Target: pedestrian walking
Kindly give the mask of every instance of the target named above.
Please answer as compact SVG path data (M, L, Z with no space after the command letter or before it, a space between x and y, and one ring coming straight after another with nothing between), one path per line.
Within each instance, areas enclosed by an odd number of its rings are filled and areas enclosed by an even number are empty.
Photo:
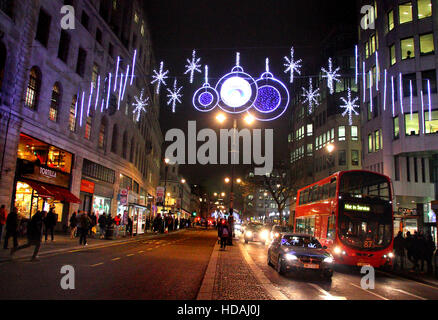
M84 212L79 218L79 225L80 237L79 244L81 245L83 244L84 246L88 245L87 242L87 236L91 223L91 221L87 214Z
M9 214L7 217L6 222L6 232L4 242L4 249L8 249L8 241L11 236L13 239L13 247L17 247L18 245L18 213L17 215L18 210L15 206L14 209Z
M407 252L407 257L410 262L414 264L415 264L413 250L413 245L414 239L410 232L408 231L406 234L405 245Z
M7 212L5 206L6 205L2 205L0 209L0 244L1 244L3 228L6 224L7 216Z
M401 231L399 231L397 235L394 239L394 249L396 257L395 262L395 268L400 268L398 269L402 270L404 269L405 251L405 240Z
M76 234L77 228L77 216L76 212L73 212L72 216L71 216L69 221L70 223L70 232L71 239L74 239Z
M429 274L433 274L433 267L432 262L434 254L436 247L432 237L431 234L427 234L425 240L425 260L427 264L427 273Z
M101 215L98 220L100 234L100 238L102 239L105 238L106 226L106 218L105 213Z
M44 219L45 229L45 241L47 242L48 237L48 233L50 230L51 237L51 241L54 241L54 228L56 224L56 215L54 211L54 207L51 207L49 211Z
M220 241L221 249L225 250L231 233L230 232L229 227L225 219L223 219L218 228L218 237Z
M115 229L114 227L115 233L115 237L119 236L118 235L119 228L121 220L121 217L119 213L114 219Z
M36 262L34 261L38 261L37 256L41 245L42 237L42 232L44 216L45 212L37 211L35 215L33 216L28 224L27 232L28 240L27 244L17 247L11 248L11 259L15 252L29 247L31 246L35 246L34 252L31 261Z
M129 216L128 218L127 231L128 234L132 236L133 221L132 220Z

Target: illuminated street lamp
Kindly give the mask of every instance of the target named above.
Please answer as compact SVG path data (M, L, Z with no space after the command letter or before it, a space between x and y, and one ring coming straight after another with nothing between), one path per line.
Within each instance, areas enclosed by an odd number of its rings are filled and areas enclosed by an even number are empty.
M330 143L330 144L327 145L326 148L329 154L330 154L334 151L335 147L334 145Z
M216 119L218 122L222 124L223 123L224 123L227 118L226 117L224 113L219 113L218 115L217 113Z
M167 182L168 166L170 159L166 158L164 159L165 167L165 177L164 194L163 204L164 210L162 211L166 211L166 194Z
M244 121L249 125L253 124L255 120L255 117L252 115L248 113L244 118Z
M230 178L226 177L228 178L225 178L225 183L229 184L228 183L230 182Z
M239 185L242 181L239 177L236 181Z
M223 197L225 197L226 193L224 192L222 192L221 195Z

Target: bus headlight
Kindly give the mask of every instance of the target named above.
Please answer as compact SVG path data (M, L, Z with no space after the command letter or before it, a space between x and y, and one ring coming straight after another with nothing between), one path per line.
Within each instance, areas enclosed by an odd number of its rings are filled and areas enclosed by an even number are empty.
M334 253L337 254L341 254L342 251L340 247L335 247L334 249Z
M289 254L285 254L285 259L289 261L294 261L299 259L294 255L292 254L287 253Z
M326 263L330 263L330 264L334 262L334 259L331 257L326 257L323 261Z
M386 255L384 255L385 259L387 257L391 259L395 258L394 257L394 256L393 252L390 252Z

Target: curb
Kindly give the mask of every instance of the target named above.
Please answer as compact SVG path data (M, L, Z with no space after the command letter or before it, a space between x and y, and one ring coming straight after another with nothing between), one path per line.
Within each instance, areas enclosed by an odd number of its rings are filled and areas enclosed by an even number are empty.
M213 294L214 284L217 266L219 250L219 245L216 240L215 246L213 247L213 251L210 258L204 277L202 281L201 286L197 295L196 300L212 300Z
M400 274L398 273L381 271L379 270L378 272L385 274L392 277L397 277L406 279L420 283L430 286L435 287L433 288L438 288L438 284L430 281L419 278L414 276L410 276L409 274Z
M94 248L101 248L113 246L131 242L137 242L141 241L145 239L151 239L161 237L165 237L169 235L174 234L180 233L188 229L182 229L180 230L174 231L170 233L164 234L143 235L137 237L133 237L129 239L114 240L110 240L106 243L102 243L92 244L85 247L81 245L65 248L47 251L41 252L38 255L38 257L41 257L53 254L73 251L77 251L89 249ZM17 257L13 259L10 258L6 259L0 259L0 264L13 261L19 261L31 258L33 254L29 254L29 255Z

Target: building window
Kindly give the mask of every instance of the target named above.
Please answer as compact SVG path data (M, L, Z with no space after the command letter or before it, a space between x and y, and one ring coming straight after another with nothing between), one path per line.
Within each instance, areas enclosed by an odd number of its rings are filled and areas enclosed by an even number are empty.
M400 157L398 156L394 156L394 165L395 175L395 179L396 181L400 181Z
M368 136L368 153L372 153L373 151L373 136L374 135L370 134Z
M433 33L428 34L420 35L420 54L423 55L434 54L434 40Z
M408 97L410 96L411 88L411 83L412 85L412 94L413 96L417 96L417 88L416 73L410 73L412 74L407 74L403 75L402 79L403 81L403 95L404 97Z
M399 7L399 23L401 24L410 22L413 20L412 7L412 3L410 2L406 2L408 3L400 4Z
M77 95L73 96L72 102L70 106L69 119L69 130L72 132L76 132L76 118L77 104L76 106L77 100Z
M6 51L6 47L0 41L0 90L1 90L3 82L4 76L5 67L6 63L7 52Z
M338 129L338 140L341 141L345 141L346 139L346 133L345 126L340 126Z
M111 148L111 152L117 154L118 148L118 127L116 123L113 127L112 139Z
M351 137L352 141L357 141L359 140L358 135L358 127L356 126L351 126Z
M396 54L395 45L396 44L391 45L390 50L390 62L391 66L395 64L397 62L396 58Z
M307 136L312 136L313 134L313 124L308 124L307 127Z
M355 166L359 166L359 150L351 150L351 157L352 165Z
M340 150L339 153L339 166L345 166L346 164L346 151L344 150Z
M432 16L432 5L431 0L417 0L418 8L418 19L421 19Z
M380 130L376 130L374 133L374 141L375 151L377 151L381 150L381 134Z
M388 20L388 32L394 29L395 26L394 21L394 12L392 9L388 14L387 16Z
M61 30L61 34L60 39L58 51L58 58L64 62L67 62L68 58L69 49L70 45L70 36L67 31L63 30Z
M26 92L25 99L25 105L29 108L36 111L38 104L41 85L41 74L38 68L37 67L33 67L30 72L29 76L29 80Z
M98 147L101 149L105 149L105 145L106 129L106 123L103 119L102 121L99 130Z
M415 57L415 51L414 42L414 38L412 37L410 38L402 39L400 43L401 43L401 54L402 60L410 59Z
M418 167L417 158L415 157L413 158L414 164L414 180L417 184L418 182Z
M422 179L422 183L426 183L425 163L425 159L423 158L421 158L421 165Z
M425 133L427 134L438 133L438 110L433 110L430 114L429 111L426 111L425 114Z
M85 73L85 68L86 58L87 54L85 50L79 47L78 54L76 69L76 73L83 77Z
M51 17L45 11L41 9L39 15L37 28L36 35L36 40L40 42L43 46L47 47L49 36L50 31Z
M58 118L58 112L60 104L61 98L61 92L59 83L55 83L54 87L53 85L51 100L49 112L49 119L52 121L56 122Z
M100 69L98 65L95 63L94 63L92 71L92 75L91 80L93 84L93 87L96 88L97 86L97 82L99 74L99 69Z
M419 116L417 112L412 114L412 119L410 114L405 114L405 135L407 136L418 135L419 133Z
M398 116L394 118L393 119L393 137L394 139L398 139L399 137L400 130L399 125L399 118Z
M102 45L102 32L98 27L96 30L96 41L100 44Z
M307 156L312 156L313 154L313 144L307 144Z
M431 93L437 93L436 71L437 70L429 70L427 71L423 71L422 74L422 83L423 93L426 94L428 93L428 85L430 81L430 87Z
M134 154L135 142L133 137L131 140L130 152L130 156L129 160L132 164L134 160Z
M84 138L88 140L92 139L91 138L92 121L92 119L91 115L89 115L86 120L85 131L85 133Z

